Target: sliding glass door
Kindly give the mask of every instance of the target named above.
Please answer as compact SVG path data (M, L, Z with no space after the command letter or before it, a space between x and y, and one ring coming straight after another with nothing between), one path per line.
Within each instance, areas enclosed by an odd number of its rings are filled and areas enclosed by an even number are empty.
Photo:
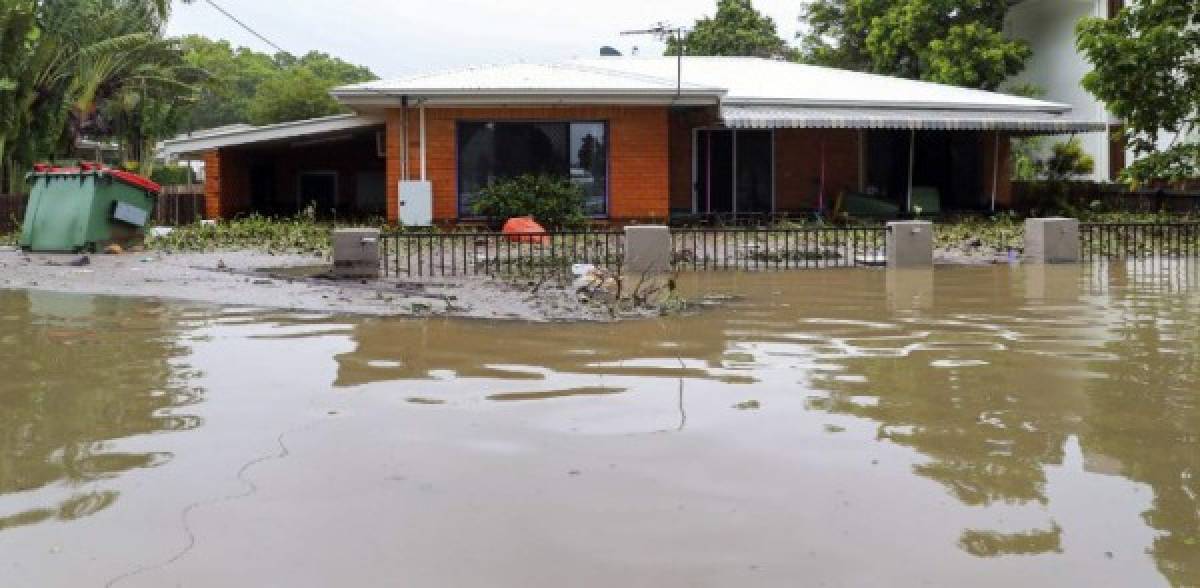
M748 214L771 213L774 208L774 156L772 131L720 130L696 130L694 157L695 212L703 214Z

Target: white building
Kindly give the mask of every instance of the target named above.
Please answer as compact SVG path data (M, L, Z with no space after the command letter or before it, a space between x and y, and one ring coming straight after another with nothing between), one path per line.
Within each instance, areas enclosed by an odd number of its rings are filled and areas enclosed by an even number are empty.
M1024 71L1012 81L1030 83L1046 91L1044 99L1071 105L1075 114L1095 120L1106 120L1115 126L1119 124L1118 120L1107 113L1106 106L1081 86L1082 77L1091 69L1090 64L1075 47L1075 29L1080 20L1090 17L1109 18L1131 0L1023 0L1010 10L1006 24L1006 32L1015 38L1023 39L1032 45L1033 54ZM1092 180L1100 181L1112 181L1132 157L1121 144L1102 133L1079 134L1084 149L1095 158L1096 165ZM1174 135L1163 135L1159 141L1159 146L1164 149L1174 142Z
M1005 31L1013 37L1027 41L1031 46L1033 53L1022 73L1014 78L1012 82L1033 84L1046 92L1044 99L1071 105L1073 113L1095 120L1106 120L1116 125L1117 120L1108 114L1105 105L1083 88L1081 81L1085 74L1090 71L1090 64L1075 47L1075 27L1081 19L1092 17L1107 17L1121 7L1121 0L1024 0L1009 11ZM1101 133L1085 133L1078 136L1085 150L1095 158L1094 181L1108 181L1115 178L1125 161L1123 146L1113 143L1108 135Z

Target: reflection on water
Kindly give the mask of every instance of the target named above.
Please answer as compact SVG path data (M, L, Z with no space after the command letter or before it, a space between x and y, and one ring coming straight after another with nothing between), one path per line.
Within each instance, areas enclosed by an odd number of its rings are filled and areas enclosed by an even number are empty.
M1163 575L1175 585L1200 584L1200 482L1200 282L1196 265L1113 263L1081 269L1075 266L967 268L895 272L848 271L808 274L685 276L693 289L734 292L748 297L729 308L688 318L600 327L477 324L468 322L417 323L367 322L355 328L356 351L339 358L338 386L353 386L372 381L427 379L437 374L488 380L552 380L547 374L597 374L716 380L740 385L773 380L767 373L799 367L802 387L777 392L806 395L808 409L850 415L876 423L877 439L915 449L926 458L911 469L914 474L936 481L961 503L973 507L1036 505L1041 513L1049 510L1048 476L1076 443L1083 472L1147 483L1155 496L1143 520L1158 533L1148 549ZM1064 528L1052 516L1034 527L1005 530L967 527L957 547L976 557L1062 553ZM579 388L482 395L488 400L530 399L625 392L624 388Z
M116 491L88 489L91 483L137 468L155 467L170 460L170 453L151 451L126 451L117 446L120 439L151 433L195 428L200 422L181 408L198 401L201 394L183 384L184 375L175 361L181 352L174 339L174 318L164 305L51 294L0 293L0 496L27 493L53 485L58 490L20 510L0 510L0 530L50 520L73 520L110 507L119 498Z
M6 533L105 509L146 507L120 500L120 484L91 483L187 455L241 453L236 463L215 462L204 475L238 480L241 464L278 454L286 459L259 474L253 496L234 488L228 512L195 534L212 551L150 560L171 561L142 585L170 584L243 556L235 539L265 524L273 541L312 553L383 550L388 557L321 560L324 567L372 584L397 569L418 584L560 584L587 568L595 584L783 584L799 576L835 584L1035 584L1200 585L1200 264L1079 266L954 268L905 272L838 270L764 274L683 275L684 290L743 295L727 306L692 316L608 325L545 325L445 320L338 319L245 313L204 330L160 304L0 294L0 366L8 376L0 389L0 548ZM197 427L200 406L213 416L187 435L195 444L142 443L137 451L120 449L120 440ZM242 440L239 430L261 426L266 437L283 440L298 413L309 420L287 451ZM286 551L256 554L267 582L289 560ZM172 539L181 533L176 519L148 531ZM178 489L161 494L182 508L206 497L172 497Z

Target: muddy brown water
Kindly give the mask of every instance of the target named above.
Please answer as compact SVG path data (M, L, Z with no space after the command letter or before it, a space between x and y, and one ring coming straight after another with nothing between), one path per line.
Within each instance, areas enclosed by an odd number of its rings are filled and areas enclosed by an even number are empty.
M613 324L528 324L458 320L361 319L123 299L0 291L0 586L530 586L1069 585L1114 586L1200 586L1200 266L1190 264L952 268L910 273L858 270L682 276L685 292L740 294L743 298L693 316Z

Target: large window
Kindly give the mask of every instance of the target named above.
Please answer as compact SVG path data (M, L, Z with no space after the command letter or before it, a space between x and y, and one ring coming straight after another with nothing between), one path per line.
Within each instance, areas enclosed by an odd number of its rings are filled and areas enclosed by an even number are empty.
M475 216L471 206L481 190L494 181L526 174L547 174L569 179L581 188L585 197L586 213L600 217L607 214L607 128L604 122L460 122L457 129L459 214L465 217Z

